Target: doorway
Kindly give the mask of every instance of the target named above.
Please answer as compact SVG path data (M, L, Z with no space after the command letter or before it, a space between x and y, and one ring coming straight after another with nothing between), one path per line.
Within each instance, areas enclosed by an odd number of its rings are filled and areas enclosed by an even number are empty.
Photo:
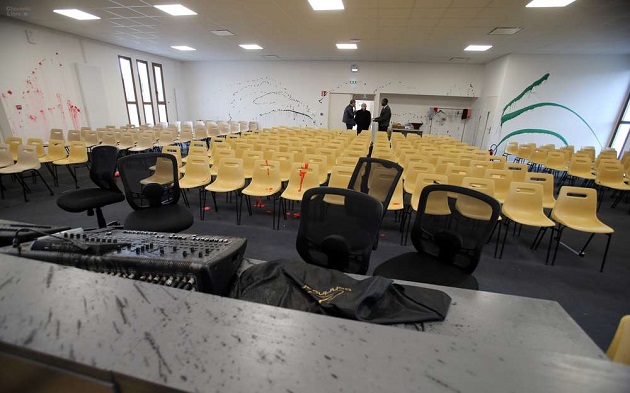
M342 120L344 110L349 103L351 99L355 99L355 110L360 109L362 103L366 103L366 109L371 112L372 119L378 115L374 113L374 102L375 94L369 94L339 93L330 93L329 105L328 128L331 129L346 129L346 127ZM356 125L352 128L356 131Z

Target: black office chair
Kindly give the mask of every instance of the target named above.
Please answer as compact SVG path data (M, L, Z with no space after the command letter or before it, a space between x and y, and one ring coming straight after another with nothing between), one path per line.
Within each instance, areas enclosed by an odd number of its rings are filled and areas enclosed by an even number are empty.
M124 195L115 183L115 172L119 150L113 146L98 146L92 149L92 164L90 170L90 178L97 187L68 192L62 195L56 200L59 207L66 211L75 213L80 212L87 211L88 216L93 216L96 212L97 222L100 229L106 227L106 222L102 211L102 207L112 204L121 202L125 199Z
M345 272L363 274L367 272L371 251L379 230L382 217L383 206L381 202L370 196L353 190L328 187L318 187L309 190L304 193L301 205L300 222L296 243L297 250L301 257L308 263Z
M373 274L390 278L470 289L479 289L478 282L472 274L478 265L482 250L492 233L500 214L500 204L496 199L478 191L461 187L446 185L429 185L421 192L418 210L411 234L413 244L417 251L406 253L385 261L375 269ZM452 214L438 216L428 214L433 206L441 205L447 202Z
M158 153L141 153L123 157L118 160L118 166L128 203L135 210L125 218L124 229L163 232L180 232L190 227L193 223L193 215L187 208L178 204L180 195L179 176L177 161L173 155Z
M369 157L361 157L358 161L349 182L348 188L367 194L380 201L383 205L382 219L384 217L397 185L403 173L403 168L396 163L388 160ZM376 250L378 246L378 236L373 244L373 249Z

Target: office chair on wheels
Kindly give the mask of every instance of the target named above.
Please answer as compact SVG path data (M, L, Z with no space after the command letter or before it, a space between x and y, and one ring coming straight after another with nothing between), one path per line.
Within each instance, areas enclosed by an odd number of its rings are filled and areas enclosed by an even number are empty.
M498 219L501 209L498 201L485 193L462 187L447 185L429 185L424 188L420 196L418 211L411 233L412 242L417 251L403 254L387 260L377 267L373 274L390 278L470 289L478 289L478 282L472 274L477 267L483 247L490 237ZM453 207L450 215L431 215L427 209L428 202L434 193L449 193L449 198L457 197L457 200L468 198L475 200L477 204L485 205L484 214L475 217L463 215ZM453 198L448 203L455 203Z
M115 179L115 172L119 150L113 146L98 146L93 148L92 153L92 164L90 170L90 178L97 187L72 191L61 195L57 200L57 205L63 210L74 213L87 211L88 216L96 215L99 228L103 228L107 225L101 208L105 206L123 201L125 197L116 184Z
M317 187L308 190L304 193L301 204L300 222L296 242L296 248L301 257L308 263L345 272L363 274L367 273L372 247L378 234L383 213L383 206L381 202L370 196L353 190L328 187ZM327 203L329 199L335 199L335 204Z
M127 200L134 211L125 218L124 229L163 232L180 232L190 227L193 223L193 215L187 208L178 204L180 195L179 174L176 157L170 154L156 153L141 153L119 158L118 165L121 179L124 187Z

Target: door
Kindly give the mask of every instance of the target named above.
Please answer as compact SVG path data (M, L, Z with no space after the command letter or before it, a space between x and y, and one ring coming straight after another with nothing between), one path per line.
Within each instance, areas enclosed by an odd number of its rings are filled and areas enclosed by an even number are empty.
M328 126L328 129L346 129L346 125L342 122L343 114L344 110L349 103L352 98L353 98L353 94L339 93L330 93L329 98Z

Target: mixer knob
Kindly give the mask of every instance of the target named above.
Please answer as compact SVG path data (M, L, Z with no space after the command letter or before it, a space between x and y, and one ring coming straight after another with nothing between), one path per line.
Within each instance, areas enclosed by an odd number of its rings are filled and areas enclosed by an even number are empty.
M185 257L188 255L187 251L184 250L182 254L184 258Z
M140 254L140 248L136 248L135 250L136 254Z
M205 252L206 255L210 253L210 249L208 247L207 249L206 247Z
M173 246L173 252L176 252L177 250L177 246Z
M154 244L152 243L150 243L149 246L150 249L153 249L154 248Z
M191 247L190 250L192 254L195 250L195 247Z
M116 250L118 252L116 253L121 253L121 248L119 245Z
M160 251L159 249L160 252L160 255L164 255L164 247L160 247Z

